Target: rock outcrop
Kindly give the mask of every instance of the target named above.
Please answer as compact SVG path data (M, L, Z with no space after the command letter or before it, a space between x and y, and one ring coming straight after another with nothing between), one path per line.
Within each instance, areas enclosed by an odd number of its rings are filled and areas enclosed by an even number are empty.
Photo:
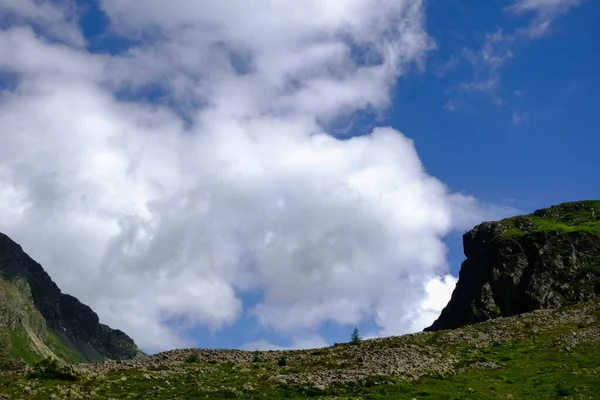
M530 215L515 217L496 222L483 222L463 236L464 251L466 258L461 268L457 285L448 304L439 317L426 331L451 329L499 317L511 316L540 309L553 309L574 303L588 301L600 294L600 201L583 201L562 204L537 211Z
M39 264L29 257L20 246L0 232L0 298L7 299L0 308L0 327L14 336L19 332L22 340L31 342L27 347L43 356L52 353L52 346L60 350L59 357L88 362L102 361L108 359L119 360L133 358L143 354L137 347L132 339L120 330L115 330L99 322L98 315L89 307L74 297L63 293Z

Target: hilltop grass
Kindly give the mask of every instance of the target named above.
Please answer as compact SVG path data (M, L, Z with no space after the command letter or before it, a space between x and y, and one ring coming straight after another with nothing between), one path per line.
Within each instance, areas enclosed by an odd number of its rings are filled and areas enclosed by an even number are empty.
M600 237L600 219L594 221L590 221L582 222L576 225L571 225L555 220L549 219L545 219L538 217L533 217L534 222L536 225L539 231L552 231L565 232L586 231L594 234Z
M530 231L543 232L557 232L564 233L580 231L588 232L600 237L600 201L583 201L575 203L565 203L559 206L543 210L537 213L538 215L533 214L508 218L499 222L506 230L500 237L505 239L525 235ZM518 225L529 225L531 229L523 229Z
M359 346L344 344L329 348L293 353L317 356L317 358L291 356L292 364L278 365L278 359L267 357L241 364L201 360L160 365L110 372L102 376L83 377L79 382L33 380L22 377L0 377L0 395L24 399L46 399L53 394L61 398L126 399L308 399L465 399L596 399L600 390L600 300L585 304L578 304L550 314L531 314L523 318L493 320L452 331L445 331L363 341ZM341 360L351 361L353 352L366 352L373 355L377 350L402 348L408 346L433 346L440 355L451 354L455 360L453 367L448 372L427 375L413 381L399 376L376 375L350 383L335 383L329 387L312 385L291 385L274 383L271 377L344 368L352 369L358 367L352 363L340 364ZM571 343L567 338L588 337L587 340ZM497 341L498 335L509 331L510 337ZM488 335L486 340L472 339Z

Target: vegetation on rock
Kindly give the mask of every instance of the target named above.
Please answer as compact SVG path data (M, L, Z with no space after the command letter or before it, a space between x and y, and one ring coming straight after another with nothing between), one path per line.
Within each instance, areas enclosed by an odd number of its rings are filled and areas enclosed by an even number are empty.
M485 222L477 226L463 236L465 254L467 258L462 265L457 285L448 304L439 317L428 330L450 329L502 316L509 316L544 308L556 308L593 299L600 293L600 201L584 201L564 204L536 211L530 215L515 217L496 222Z
M600 238L600 201L581 201L564 203L544 209L540 209L529 215L509 218L499 222L505 231L501 234L504 238L508 238L517 236L521 236L533 231L544 232L556 232L563 233L581 231L588 232Z
M288 365L287 358L285 355L282 355L279 359L277 363L278 366L283 367L287 366Z
M51 357L48 357L34 364L33 368L28 372L27 377L31 379L59 380L68 381L74 381L78 380L78 377L72 368L61 364L55 359Z

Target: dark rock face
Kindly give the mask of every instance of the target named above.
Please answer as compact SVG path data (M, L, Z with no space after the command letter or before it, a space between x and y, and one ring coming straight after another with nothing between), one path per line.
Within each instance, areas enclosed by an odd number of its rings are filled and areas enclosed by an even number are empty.
M91 362L109 359L129 359L143 354L137 347L132 339L121 331L112 329L106 325L100 324L97 314L89 307L70 295L63 294L58 287L40 265L29 257L20 246L4 234L0 233L0 279L25 278L30 287L32 296L35 307L45 319L47 327L57 335L69 349L86 361Z
M584 202L566 203L546 209L538 210L531 215L511 218L497 222L484 222L463 236L464 252L467 258L462 265L457 285L448 304L439 317L426 331L450 329L498 317L515 315L539 309L551 309L578 302L589 301L600 294L600 201L586 201Z

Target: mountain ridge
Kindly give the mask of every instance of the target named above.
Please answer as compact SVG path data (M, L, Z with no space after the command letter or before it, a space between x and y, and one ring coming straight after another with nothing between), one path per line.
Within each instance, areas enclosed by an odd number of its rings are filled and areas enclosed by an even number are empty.
M126 334L100 323L98 316L90 307L82 303L75 297L63 293L41 266L24 252L21 246L4 234L0 232L0 295L4 300L0 309L0 328L3 327L4 347L11 348L4 352L14 357L20 354L23 360L30 363L44 356L52 356L67 362L94 362L109 359L126 359L136 357L143 354Z

